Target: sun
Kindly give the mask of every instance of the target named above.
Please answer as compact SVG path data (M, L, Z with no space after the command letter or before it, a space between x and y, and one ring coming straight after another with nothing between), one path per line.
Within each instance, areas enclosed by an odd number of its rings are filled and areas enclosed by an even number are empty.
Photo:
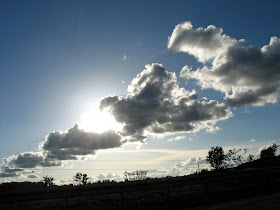
M78 124L80 129L82 129L88 132L92 132L101 133L108 130L120 131L121 130L123 126L115 120L113 116L109 114L106 110L102 111L100 111L98 107L94 105L94 108L92 108L88 111L84 112L81 116L80 120Z

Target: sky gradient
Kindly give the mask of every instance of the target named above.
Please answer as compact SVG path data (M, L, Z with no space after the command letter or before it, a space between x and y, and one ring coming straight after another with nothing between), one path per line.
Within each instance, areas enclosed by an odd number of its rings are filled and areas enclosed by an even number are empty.
M181 175L195 171L198 164L206 164L204 159L209 148L217 145L227 148L248 147L253 155L257 153L259 148L279 139L280 107L278 102L280 95L280 42L279 1L94 1L4 1L0 3L1 48L0 53L0 93L1 97L0 122L0 156L3 161L0 176L1 181L24 180L37 181L46 175L52 176L60 183L69 182L76 172L85 172L94 180L108 178L122 179L124 170L149 169L148 176ZM105 113L99 113L100 107Z

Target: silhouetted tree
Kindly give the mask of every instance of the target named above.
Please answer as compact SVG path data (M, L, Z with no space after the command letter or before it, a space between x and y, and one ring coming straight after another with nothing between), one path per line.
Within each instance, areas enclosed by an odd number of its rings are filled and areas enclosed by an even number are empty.
M44 176L42 181L45 186L52 186L54 183L53 184L54 178L52 177L45 176L45 178Z
M145 170L136 170L138 171L134 171L131 173L126 172L124 173L125 179L125 181L131 181L144 180L146 179L147 171Z
M255 159L255 155L250 154L247 158L247 162L253 162Z
M215 169L220 169L225 167L225 165L226 155L224 155L224 151L222 147L217 146L215 147L211 147L211 148L208 152L208 156L206 156L206 162L207 162Z
M83 174L78 172L73 178L74 178L74 181L78 182L78 184L82 185L86 185L88 181L88 179L87 174Z
M226 166L228 167L232 167L237 166L245 162L244 156L248 151L248 149L246 148L242 150L243 149L236 149L234 148L233 150L229 150L225 156L226 162L227 160Z
M266 149L264 149L262 150L260 155L260 159L267 160L273 159L275 156L275 154L279 145L278 145L275 143L274 142L271 146Z

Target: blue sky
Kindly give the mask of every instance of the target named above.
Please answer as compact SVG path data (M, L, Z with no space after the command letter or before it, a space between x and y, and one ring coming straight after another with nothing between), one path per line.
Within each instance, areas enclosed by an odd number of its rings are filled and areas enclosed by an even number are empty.
M175 72L179 86L190 91L195 88L199 101L204 97L226 104L225 93L212 88L204 89L196 83L206 81L207 77L193 75L189 82L179 76L184 65L192 66L193 71L206 65L211 67L211 61L203 63L190 51L168 49L169 38L177 25L190 21L194 30L200 27L206 28L210 25L223 29L222 33L234 40L245 39L243 47L254 46L262 47L269 44L271 37L280 37L279 8L279 1L81 1L12 1L1 1L0 6L1 47L0 54L0 93L1 97L0 140L1 144L0 155L2 159L25 152L38 152L38 146L50 132L60 130L65 132L81 121L82 115L86 115L104 98L110 95L127 96L127 88L133 79L145 69L145 64L160 63L167 72ZM279 103L268 102L261 105L247 104L229 108L233 115L215 123L221 129L211 133L203 129L196 132L173 132L171 136L166 133L154 138L149 133L144 144L138 142L136 146L124 145L124 149L117 149L118 156L136 148L147 162L154 150L163 151L170 150L172 154L181 153L180 160L189 158L198 151L205 151L212 146L237 147L252 147L257 148L279 138ZM276 62L274 70L276 81L280 70ZM167 141L179 135L186 138L176 141ZM117 107L111 109L112 117L117 117ZM75 165L75 161L66 159L63 164ZM142 128L135 133L124 136L128 138L142 132ZM43 172L36 172L36 176L40 177L46 173L43 166ZM163 166L155 162L151 167L157 168ZM220 83L212 83L213 87L219 88ZM106 157L116 158L112 152ZM189 154L185 156L180 151L184 151ZM96 121L104 122L97 117ZM121 123L128 124L124 119ZM274 93L279 93L279 87ZM261 87L266 87L263 82ZM255 142L249 141L255 138Z

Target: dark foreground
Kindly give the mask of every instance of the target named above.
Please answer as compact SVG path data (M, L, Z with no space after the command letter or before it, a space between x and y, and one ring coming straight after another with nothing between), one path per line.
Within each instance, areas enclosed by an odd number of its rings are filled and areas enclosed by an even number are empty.
M218 203L206 206L195 208L197 210L205 209L210 210L218 209L229 210L264 210L262 209L269 210L279 210L280 208L280 193L272 194L267 194L259 196L250 197L245 199L234 200L227 202L222 203Z
M148 179L143 181L91 184L83 186L55 186L39 189L41 190L29 188L29 190L24 190L10 191L11 187L7 184L1 186L0 197L0 209L97 209L189 209L202 207L209 208L213 208L220 205L219 209L227 207L218 203L235 200L244 200L252 198L254 196L261 196L274 194L280 192L280 167L276 168L254 169L249 169L238 171L219 171L180 177L165 178L157 179ZM267 209L273 204L265 203Z

